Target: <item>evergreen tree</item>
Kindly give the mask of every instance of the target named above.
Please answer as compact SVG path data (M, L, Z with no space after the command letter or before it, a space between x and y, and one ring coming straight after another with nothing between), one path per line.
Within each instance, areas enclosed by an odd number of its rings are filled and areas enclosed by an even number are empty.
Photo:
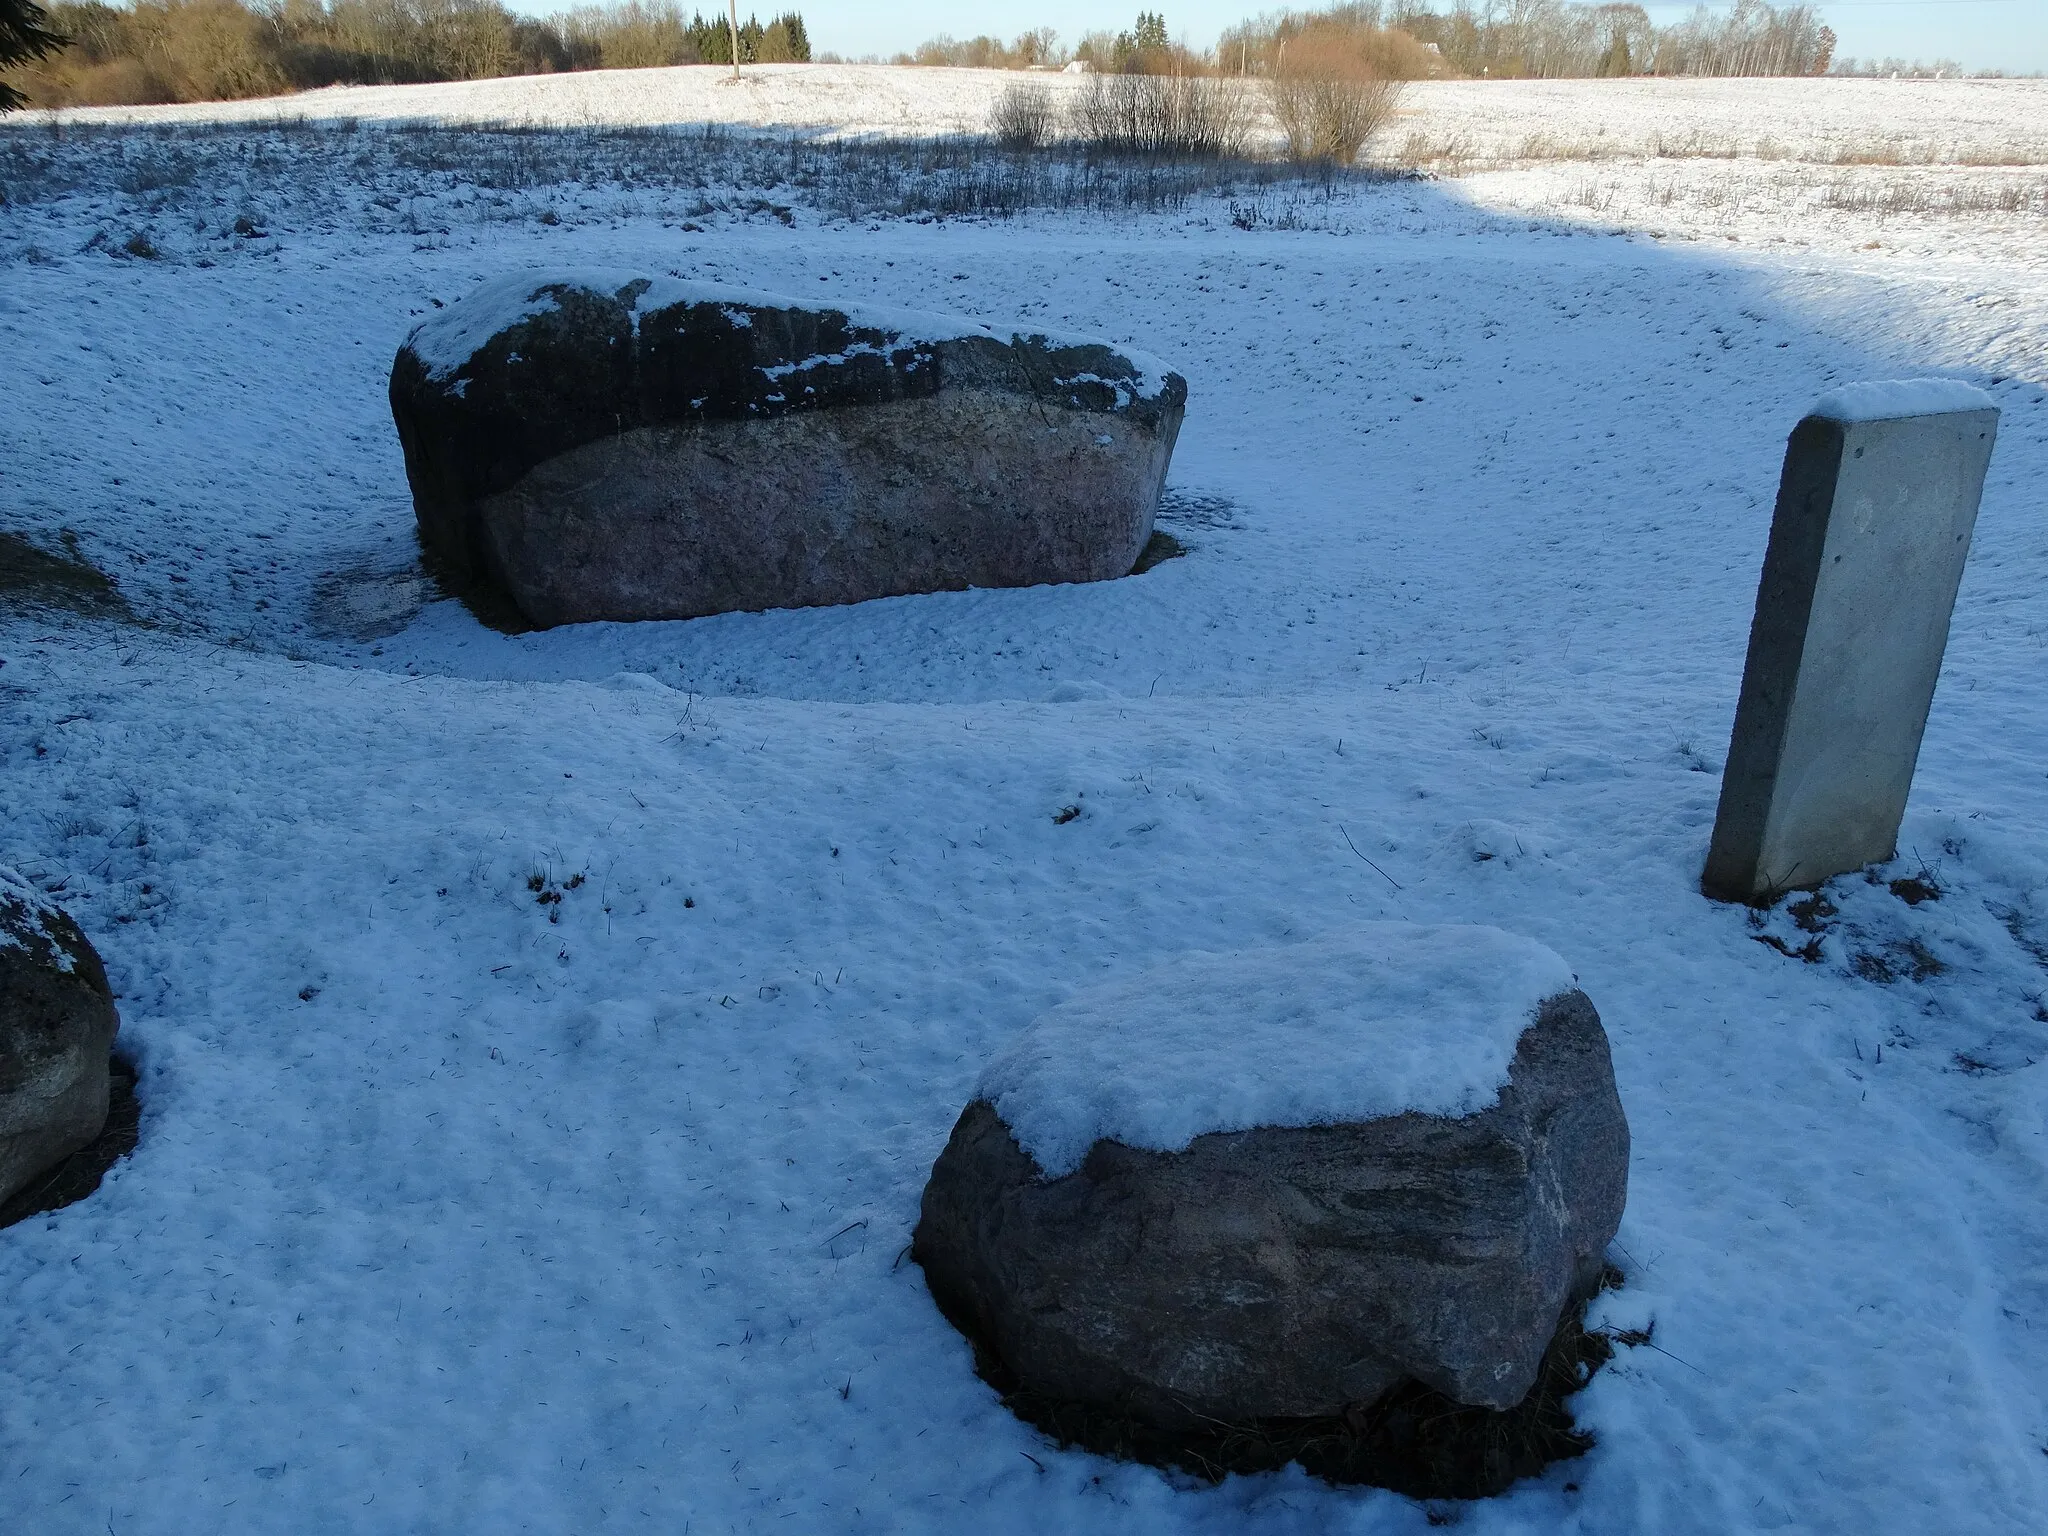
M47 13L31 0L0 0L0 69L42 58L66 45L70 40L47 28ZM25 104L26 98L4 82L0 82L0 111L16 110Z
M1139 12L1133 31L1118 34L1113 43L1114 70L1121 73L1154 72L1169 45L1163 13Z
M790 60L797 62L809 62L811 58L811 47L803 19L799 13L791 10L779 18L776 24L782 27L786 36Z

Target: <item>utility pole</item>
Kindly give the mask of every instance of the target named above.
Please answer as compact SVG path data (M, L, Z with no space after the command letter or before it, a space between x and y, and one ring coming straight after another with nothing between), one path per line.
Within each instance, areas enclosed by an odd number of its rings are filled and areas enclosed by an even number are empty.
M740 65L740 43L737 22L737 0L729 0L729 27L732 52L733 79L736 83L741 78Z

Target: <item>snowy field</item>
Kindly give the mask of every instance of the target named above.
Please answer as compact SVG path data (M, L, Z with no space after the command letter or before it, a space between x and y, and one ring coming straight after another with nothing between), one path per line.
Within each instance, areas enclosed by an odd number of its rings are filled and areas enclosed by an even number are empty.
M2048 165L2048 82L2037 80L1610 80L1416 82L1407 87L1395 138L1411 133L1464 157L1485 160L1734 152L1835 162L1878 159L2000 165ZM33 116L70 122L266 122L280 119L496 122L563 127L614 124L716 123L759 128L806 127L837 135L922 135L981 131L996 96L1020 81L1036 82L1062 101L1086 86L1085 76L962 69L855 65L767 65L748 68L740 82L713 66L576 73L419 86L343 87L240 102L63 110Z
M487 185L445 160L469 139L363 126L190 135L0 129L1 529L82 553L119 580L127 616L0 615L0 858L61 897L108 959L145 1100L140 1147L88 1201L0 1232L0 1529L39 1533L813 1531L1135 1532L2039 1532L2048 1522L2048 273L2042 210L1734 207L1573 200L1568 163L1421 181L1228 188L1151 210L897 219L777 182L772 145L751 188L560 174L544 143ZM1053 1447L1001 1408L904 1254L924 1178L982 1067L1032 1018L1077 991L1189 953L1312 938L1358 919L1495 923L1563 954L1605 1016L1635 1143L1630 1203L1596 1321L1655 1330L1574 1400L1597 1447L1492 1501L1435 1506L1286 1473L1207 1486ZM1125 581L502 636L423 582L384 380L404 333L483 278L539 264L620 267L1099 331L1162 355L1191 385L1163 519L1190 552ZM1697 895L1785 434L1813 398L1842 381L1933 373L1986 387L2006 413L1896 865L1832 884L1819 935ZM1843 144L1910 98L1934 141L2040 150L2039 86L1728 85L1671 135L1742 125L1827 136L1814 100L1857 102ZM572 93L658 84L653 73L387 92L386 116L566 114ZM1704 187L1772 174L1754 147L1676 167ZM843 112L864 131L926 108L877 84ZM1885 882L1910 875L1942 893L1910 905ZM1552 92L1501 94L1538 119Z
M1992 243L2009 264L2048 269L2048 82L2037 80L1798 80L1444 81L1409 84L1397 117L1370 151L1380 165L1466 180L1466 195L1497 209L1679 238L1805 246L1846 242L1895 255L1972 255ZM980 70L844 65L775 65L749 69L738 85L716 67L615 71L405 87L341 87L257 101L33 113L38 124L376 123L500 124L575 128L707 124L836 140L980 133L998 94L1027 77L1064 102L1085 85L1084 77ZM1262 113L1253 142L1270 151L1282 141L1278 127Z

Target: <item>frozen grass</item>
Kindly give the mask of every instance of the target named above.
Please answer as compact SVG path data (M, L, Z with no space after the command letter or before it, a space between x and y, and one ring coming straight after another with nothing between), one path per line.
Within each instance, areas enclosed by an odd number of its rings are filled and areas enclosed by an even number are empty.
M1567 137L1545 130L1516 139L1479 140L1468 130L1413 128L1382 157L1389 163L1454 176L1561 161L1662 160L1675 161L1752 159L1769 162L1791 161L1826 166L2030 167L2048 165L2048 146L2019 142L2003 145L1958 144L1929 139L1864 136L1841 141L1792 145L1767 135L1711 135L1695 130L1667 134L1660 130L1641 138Z
M716 128L545 128L414 123L348 123L327 130L284 119L273 123L11 126L0 129L0 197L26 215L0 226L0 261L49 261L70 252L51 237L84 215L97 226L84 245L127 259L225 260L223 247L249 254L277 233L345 230L438 243L464 228L575 225L654 216L685 230L731 219L747 221L1009 218L1032 213L1194 213L1200 208L1247 231L1356 228L1358 191L1409 173L1390 165L1310 169L1262 159L1215 157L1167 160L1059 144L1009 150L984 137L851 140L801 132L745 133ZM2048 173L2035 169L1715 158L1535 160L1484 172L1462 163L1457 191L1483 208L1670 236L1933 250L1987 228L2026 248L2048 245Z
M1988 214L2048 214L2048 175L2021 174L1990 177L1867 175L1802 171L1748 176L1688 177L1655 168L1633 167L1619 174L1580 174L1559 201L1569 207L1606 215L1629 210L1632 205L1649 208L1685 207L1716 212L1745 213L1759 209L1795 213L1813 208L1879 216L1926 215L1967 218Z
M1468 196L1487 207L1665 237L1894 250L1919 255L1955 255L1974 237L1995 230L2032 266L2048 237L2048 89L2039 82L1727 81L1682 81L1462 83L1414 88L1415 108L1389 138L1382 163L1458 181Z
M1477 202L1495 210L1664 238L1717 240L1736 244L1860 250L1943 260L1969 261L1987 236L2006 243L2012 270L2037 269L2048 263L2048 173L2039 170L1776 163L1749 158L1728 161L1562 162L1474 174L1456 183Z
M1029 211L1177 210L1191 198L1279 187L1331 189L1385 179L1385 171L1322 171L1221 155L1171 158L1060 145L1006 149L982 137L847 139L800 132L738 133L719 128L575 128L347 122L329 130L282 118L258 124L61 124L0 128L0 196L20 208L79 198L104 202L117 219L208 214L239 198L257 205L240 216L349 224L379 233L446 234L451 220L560 223L591 212L595 197L609 213L792 217L796 204L827 220L1014 215Z
M1459 174L1561 161L1598 160L1787 160L1826 165L2030 166L2048 164L2048 83L2036 81L1723 80L1423 82L1412 85L1389 141L1400 160L1444 173Z
M17 205L76 195L104 206L101 245L129 256L175 255L191 243L165 216L209 217L225 197L253 200L237 216L442 240L464 224L575 224L656 215L672 220L1005 217L1030 211L1176 211L1213 197L1241 229L1347 228L1329 203L1342 181L1302 182L1273 164L1285 136L1255 97L1243 155L1164 165L1052 145L1087 102L1088 77L1032 76L1029 123L1017 123L1013 72L856 66L773 66L733 86L708 69L613 71L515 81L332 90L264 101L41 114L0 129L0 192ZM1423 175L1457 180L1462 197L1498 212L1680 238L1878 249L1921 256L1956 253L1967 229L1993 233L2033 262L2048 258L2048 85L2037 81L1636 80L1414 83L1360 176ZM63 255L16 220L0 260Z

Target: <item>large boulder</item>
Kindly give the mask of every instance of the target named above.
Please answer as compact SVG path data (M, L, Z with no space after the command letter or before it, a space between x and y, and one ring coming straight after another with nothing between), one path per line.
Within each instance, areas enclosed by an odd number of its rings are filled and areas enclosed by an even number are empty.
M0 1204L99 1135L107 1119L109 1100L109 1054L119 1023L101 959L68 915L11 872L0 869Z
M1237 955L1193 957L1136 981L1081 996L1039 1019L984 1075L927 1184L913 1249L944 1312L1036 1397L1099 1406L1170 1431L1345 1413L1413 1380L1474 1408L1509 1409L1529 1393L1563 1311L1595 1290L1624 1206L1629 1139L1596 1009L1550 950L1489 928L1371 924L1310 944Z
M1098 580L1129 575L1146 542L1185 404L1186 382L1151 359L1105 342L891 309L821 307L754 291L696 282L590 274L520 276L487 283L417 328L398 351L389 390L423 542L456 584L510 603L533 626L828 604L932 590Z

